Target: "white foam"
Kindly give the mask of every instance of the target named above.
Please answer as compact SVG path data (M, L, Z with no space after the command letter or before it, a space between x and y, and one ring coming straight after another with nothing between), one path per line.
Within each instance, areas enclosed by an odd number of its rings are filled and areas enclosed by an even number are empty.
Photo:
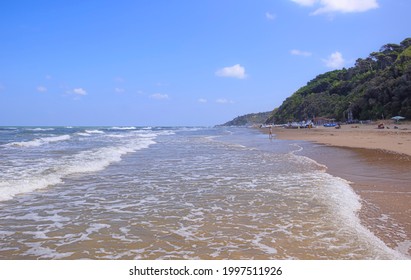
M88 151L84 151L76 155L72 158L68 159L68 166L66 166L66 175L77 173L96 172L104 169L112 163L120 161L122 156L128 153L131 153L141 149L147 148L151 145L156 143L150 139L140 139L135 143L133 142L128 145L125 145L113 147L106 147Z
M341 225L342 228L350 229L355 234L361 238L365 243L370 245L370 247L375 248L378 258L403 259L409 258L399 250L397 251L390 248L367 228L362 224L358 214L362 206L361 199L350 186L351 182L331 175L326 173L327 167L310 158L295 154L303 150L301 146L294 144L298 149L288 154L294 161L307 167L313 166L317 167L308 173L289 173L278 177L280 184L284 182L284 187L288 187L290 181L297 182L301 186L307 182L311 181L310 185L313 184L317 186L314 193L312 195L314 199L328 203L333 213L334 222Z
M171 232L178 235L182 237L186 240L195 240L199 238L196 238L196 227L192 226L181 226L181 227L175 230L170 230L170 232Z
M126 138L127 136L128 135L120 134L108 134L107 137L114 138Z
M293 156L297 162L299 162L303 164L313 164L315 165L324 171L325 171L329 168L325 165L321 164L314 160L308 157L300 155L296 155L296 153L303 151L303 147L297 144L291 144L292 146L296 146L298 150L292 151L288 154L292 156Z
M81 132L77 132L79 133L75 133L80 136L87 137L91 136L91 134L89 133Z
M253 244L260 249L270 255L274 255L277 254L277 250L274 248L265 244L261 243L262 239L263 236L261 234L256 236L255 237L252 241Z
M38 214L38 212L35 212L31 213L26 213L25 215L19 216L8 217L6 218L11 218L15 220L29 220L37 222L41 221L42 222L52 222L57 223L66 222L70 221L70 218L61 216L56 213L55 213L52 215L43 216Z
M159 135L174 135L175 133L174 131L170 130L166 130L162 131L157 131L156 134Z
M100 230L105 228L109 228L112 227L108 224L104 224L94 223L89 225L91 226L86 230L87 234L87 235L91 235L90 234L99 232Z
M25 235L26 234L32 235L35 239L46 239L50 238L44 233L46 232L36 231L25 231Z
M30 141L14 142L3 145L3 146L8 147L36 147L47 144L55 142L64 141L71 139L70 135L62 135L60 136L55 136L40 138L35 139Z
M112 127L109 129L116 130L136 130L137 128L133 126L129 126L131 127Z
M77 174L101 171L114 162L119 162L123 155L134 152L138 150L147 148L151 145L156 143L154 140L156 135L142 137L133 137L119 143L117 141L115 146L110 146L83 151L76 154L66 156L59 158L54 158L43 159L37 162L34 162L32 166L27 166L23 169L18 167L10 170L6 170L4 180L0 181L0 200L8 200L19 194L31 192L35 190L62 183L64 177ZM53 141L60 141L71 137L70 136L60 136L53 139L47 139Z
M85 130L86 133L91 134L103 134L106 132L99 130Z
M0 127L0 131L3 130L7 130L5 131L10 130L18 130L18 128L12 127Z
M0 182L0 201L12 199L15 195L23 193L31 192L35 190L44 188L48 186L58 184L62 182L60 175L56 174L52 174L45 176L38 175L30 176L22 176L24 178Z
M358 216L358 213L362 206L361 203L361 199L354 191L346 180L325 173L321 173L321 181L326 184L322 190L326 198L331 204L332 209L334 209L336 213L336 217L340 217L339 222L350 228L360 236L362 236L363 240L373 245L379 252L378 252L381 256L388 255L394 259L406 259L407 257L403 254L390 248L367 228L361 224L361 221Z
M411 255L410 257L409 252L411 249L411 240L405 240L407 241L400 242L396 248L396 250L407 256L408 256L409 259L411 259Z
M25 244L31 247L31 248L24 253L27 255L32 255L48 259L61 259L69 257L74 254L74 252L68 253L58 253L57 250L46 247L47 248L43 247L43 241L41 242L28 242Z
M52 131L56 129L52 128L27 128L24 130L31 131Z

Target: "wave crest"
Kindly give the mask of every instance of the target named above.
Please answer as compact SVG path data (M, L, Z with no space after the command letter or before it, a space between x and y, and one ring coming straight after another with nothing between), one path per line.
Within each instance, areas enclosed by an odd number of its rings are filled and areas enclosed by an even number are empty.
M68 140L72 137L69 135L63 135L59 136L52 136L50 137L38 138L30 141L14 142L3 145L6 147L36 147L47 144L55 142L64 141Z

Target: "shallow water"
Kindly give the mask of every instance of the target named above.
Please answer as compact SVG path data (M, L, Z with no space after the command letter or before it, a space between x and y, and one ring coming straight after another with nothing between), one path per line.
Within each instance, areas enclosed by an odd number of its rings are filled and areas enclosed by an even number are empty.
M405 155L378 150L327 147L320 145L310 145L304 142L303 146L308 145L303 151L304 155L311 157L328 166L327 172L340 176L353 182L352 185L355 192L360 196L362 205L361 209L358 213L362 223L390 247L404 254L410 259L411 253L411 183L411 174L409 171L411 168L411 158Z
M0 135L1 176L0 181L0 258L5 259L385 259L406 258L402 254L389 248L361 224L357 214L361 207L361 200L345 180L329 175L326 167L307 157L299 155L304 147L295 143L268 139L254 130L238 128L130 128L27 128L3 129Z

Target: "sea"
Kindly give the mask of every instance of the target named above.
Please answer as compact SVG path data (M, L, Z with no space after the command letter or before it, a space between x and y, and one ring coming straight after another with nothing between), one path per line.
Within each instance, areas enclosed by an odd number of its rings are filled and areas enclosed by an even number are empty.
M299 259L406 259L405 255L389 247L362 224L357 214L362 206L360 197L354 192L347 180L327 174L327 167L302 154L307 147L294 142L272 139L255 129L232 127L132 127L0 127L0 259L103 259L107 260L122 259L161 260L176 259L204 260L215 259L282 259L286 260Z

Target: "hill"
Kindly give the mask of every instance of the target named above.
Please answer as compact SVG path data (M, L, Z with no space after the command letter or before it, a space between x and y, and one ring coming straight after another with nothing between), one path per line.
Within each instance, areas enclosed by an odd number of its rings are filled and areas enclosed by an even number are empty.
M378 52L374 52L364 59L357 59L353 68L331 71L320 75L309 82L284 101L280 107L272 111L265 123L282 123L319 117L334 118L339 121L346 121L352 119L362 120L388 118L398 115L411 119L411 38L407 38L399 44L385 44Z
M261 113L253 113L241 116L239 116L230 121L223 124L220 126L247 126L255 124L262 124L270 117L271 113L272 112L263 112Z

